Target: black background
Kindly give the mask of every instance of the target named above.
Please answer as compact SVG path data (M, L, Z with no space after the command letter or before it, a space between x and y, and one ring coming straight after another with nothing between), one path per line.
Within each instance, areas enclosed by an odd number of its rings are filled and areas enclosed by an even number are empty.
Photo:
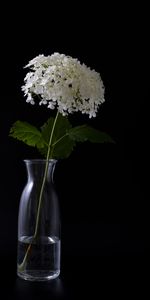
M133 293L143 291L147 284L146 272L149 266L149 205L146 190L146 171L147 167L146 148L146 122L145 105L147 100L146 91L148 84L148 21L146 11L146 7L138 5L132 7L124 4L105 7L86 4L83 8L77 3L52 6L42 3L37 11L28 4L16 8L8 6L2 13L4 17L1 27L1 98L0 121L1 145L0 149L1 165L1 173L0 230L0 251L2 286L10 286L4 291L18 299L29 296L36 299L42 295L52 299L57 298L71 299L89 295L93 296L105 294L118 295L120 287L123 295L131 289ZM55 181L59 195L62 221L62 267L60 279L47 284L37 284L25 282L16 277L17 218L20 195L26 180L25 166L22 161L26 158L37 158L38 154L35 150L7 137L12 123L19 119L41 126L52 113L45 107L32 106L26 103L21 91L21 87L26 71L22 68L31 59L40 54L50 55L54 52L63 53L75 57L100 73L106 89L105 96L106 102L100 107L97 118L90 120L86 117L77 114L70 117L71 122L76 125L85 123L111 134L116 144L95 145L87 143L78 145L68 160L58 162L55 174Z

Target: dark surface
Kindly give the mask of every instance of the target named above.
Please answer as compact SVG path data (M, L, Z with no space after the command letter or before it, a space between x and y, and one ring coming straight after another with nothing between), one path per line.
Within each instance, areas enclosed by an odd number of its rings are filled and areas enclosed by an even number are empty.
M1 294L9 297L11 296L15 299L41 299L41 297L45 297L47 299L76 299L80 297L93 299L93 297L109 297L113 295L119 299L121 297L128 297L129 295L133 297L143 297L147 295L149 287L149 278L148 271L150 266L149 261L142 256L133 254L125 255L106 256L96 255L96 256L92 254L78 257L77 255L68 256L63 259L63 263L62 272L60 278L50 282L40 283L28 282L16 277L15 272L15 256L11 254L10 256L3 256L3 267L1 270ZM4 271L4 260L7 261L7 267Z
M43 7L44 13L35 14L30 11L31 7L22 8L14 14L10 7L4 10L4 22L1 27L1 50L2 70L0 123L1 143L0 151L1 159L1 174L0 189L1 193L0 210L0 259L1 267L0 278L1 294L5 293L5 298L22 299L73 299L87 298L96 299L111 297L125 298L143 296L148 291L150 262L149 255L150 237L148 184L147 179L147 166L146 143L149 135L146 134L147 122L145 108L147 97L146 90L148 86L148 45L147 36L148 22L145 5L138 7L125 6L120 7L113 4L113 8L100 9L90 5L89 15L87 4L86 11L82 12L81 7L74 7L70 13L63 14L60 7L56 10ZM27 105L20 90L26 71L22 68L29 60L39 54L51 55L54 51L77 57L83 62L100 72L106 88L106 102L100 109L97 118L92 120L78 116L73 115L71 119L74 124L83 124L86 120L91 126L105 131L111 135L117 143L113 145L94 145L88 144L78 145L69 159L59 162L56 169L55 178L56 187L59 194L62 222L62 259L60 279L46 283L28 283L16 277L17 219L20 195L24 186L26 178L25 168L22 162L23 158L33 158L38 156L35 150L9 138L8 134L12 123L18 119L27 121L40 126L49 116L49 111L45 108Z

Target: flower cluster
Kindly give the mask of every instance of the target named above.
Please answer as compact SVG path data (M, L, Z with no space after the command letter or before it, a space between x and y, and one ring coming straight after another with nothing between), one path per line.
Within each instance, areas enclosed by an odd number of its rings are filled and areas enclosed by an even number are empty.
M26 101L32 104L36 103L35 102L35 96L38 96L40 99L39 104L47 105L48 108L52 109L56 108L63 115L67 115L68 113L72 113L76 111L80 111L84 114L89 114L89 117L95 117L97 111L100 104L104 102L104 87L99 73L89 68L84 64L81 64L78 60L63 54L55 53L49 56L40 55L31 60L26 67L29 67L31 70L24 79L25 83L22 89L27 97Z

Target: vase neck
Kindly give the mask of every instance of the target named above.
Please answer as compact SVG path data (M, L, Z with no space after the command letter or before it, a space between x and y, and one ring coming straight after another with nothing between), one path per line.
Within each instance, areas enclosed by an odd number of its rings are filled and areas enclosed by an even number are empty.
M46 164L46 160L42 159L34 159L30 160L24 160L24 161L26 165L27 172L28 178L29 181L33 180L37 182L39 182L43 180L43 177L45 172ZM53 175L57 160L52 159L48 161L48 165L47 174L46 180L50 182L53 182Z

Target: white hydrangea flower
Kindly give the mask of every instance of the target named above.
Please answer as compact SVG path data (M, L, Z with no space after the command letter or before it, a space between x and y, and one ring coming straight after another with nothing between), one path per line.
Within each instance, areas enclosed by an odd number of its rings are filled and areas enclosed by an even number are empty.
M40 55L31 60L26 67L29 67L31 70L26 76L24 80L25 84L21 87L27 97L27 101L34 105L35 101L34 96L38 95L41 100L39 104L47 105L48 108L53 109L57 108L58 111L64 115L75 112L79 111L84 114L88 114L90 118L95 117L99 106L101 104L105 101L104 98L104 87L99 73L89 68L84 64L81 64L78 60L63 54L55 53L49 56Z

